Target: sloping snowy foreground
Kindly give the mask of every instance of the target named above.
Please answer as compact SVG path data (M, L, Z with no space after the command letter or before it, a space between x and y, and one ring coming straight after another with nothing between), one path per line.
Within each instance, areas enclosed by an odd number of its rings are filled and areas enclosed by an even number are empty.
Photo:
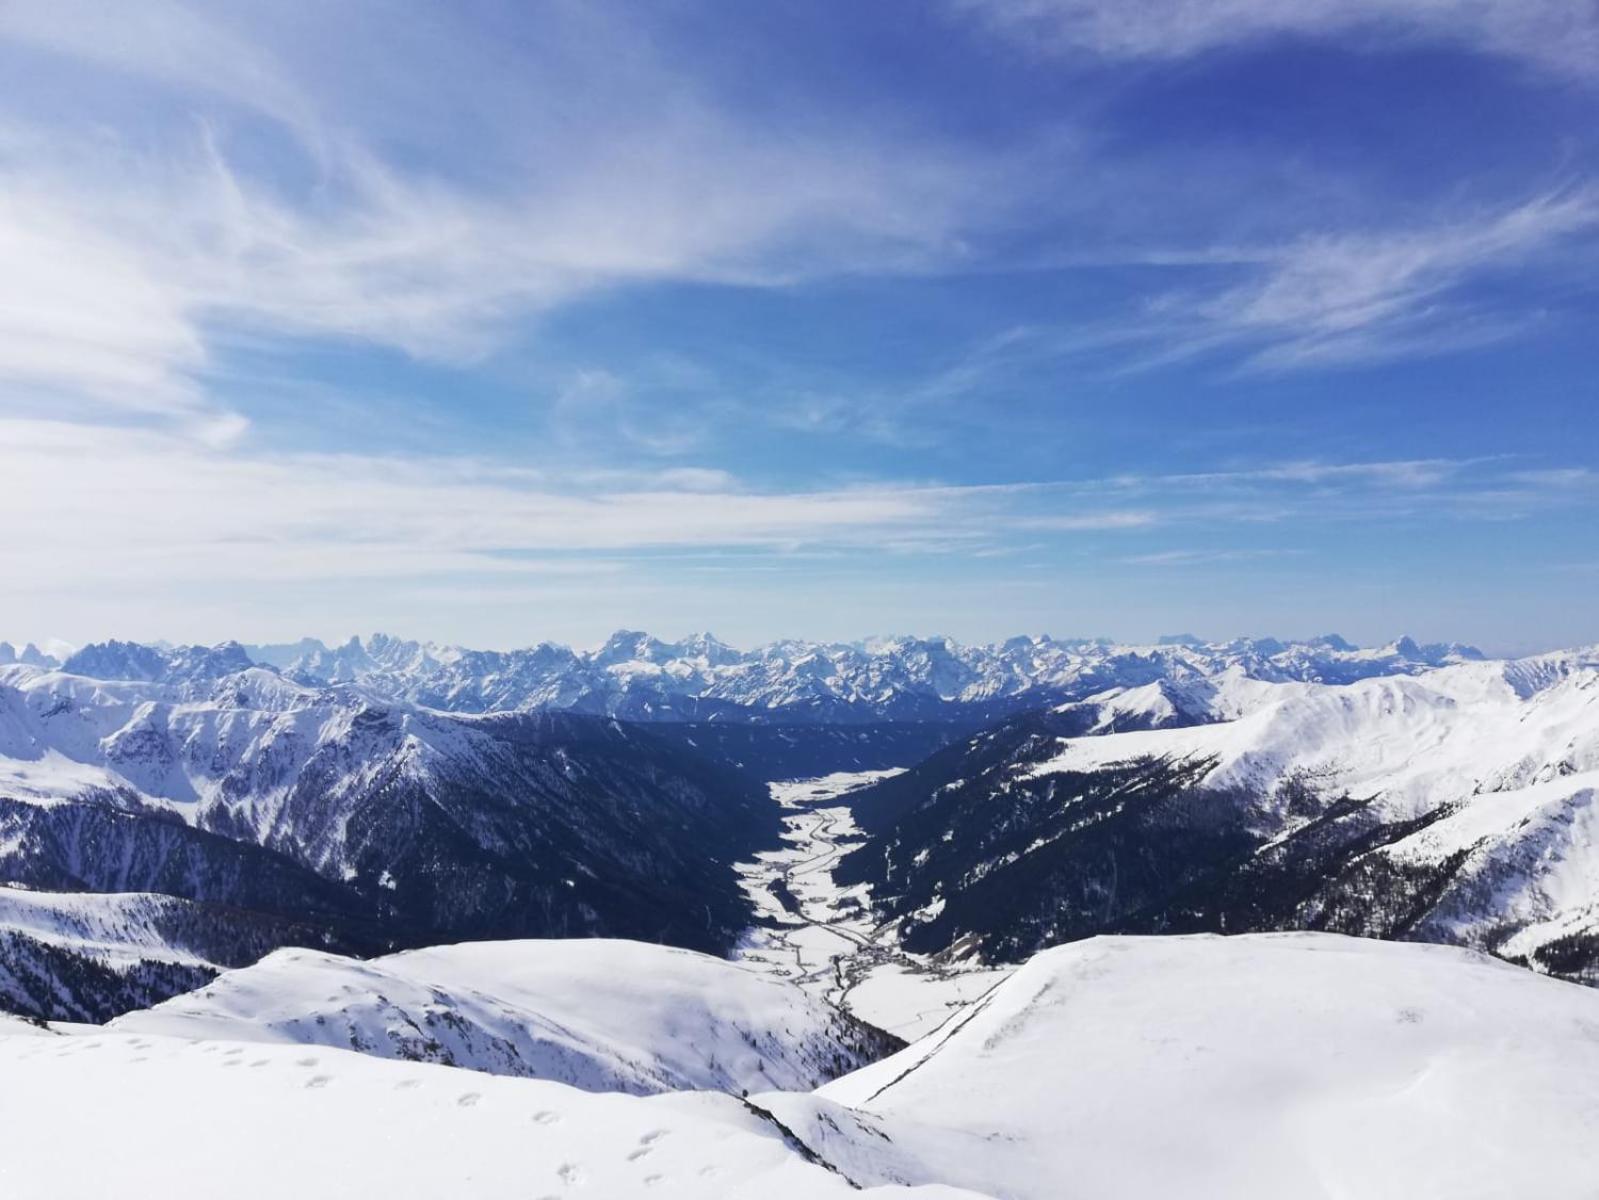
M1454 948L1361 940L1322 934L1275 934L1238 937L1097 938L1041 953L965 1012L903 1052L809 1094L757 1098L818 1152L859 1182L939 1180L1014 1200L1128 1200L1212 1197L1230 1200L1588 1198L1599 1195L1599 993Z
M624 940L480 942L431 948L364 961L301 949L274 952L254 966L224 973L205 988L115 1020L107 1028L124 1033L317 1045L562 1082L589 1091L625 1092L806 1090L881 1057L901 1045L797 988L766 977L753 968L692 952Z
M730 1096L702 1092L650 1097L597 1095L546 1081L502 1078L429 1064L387 1062L348 1051L123 1035L46 1036L0 1033L0 1194L11 1200L144 1200L200 1194L247 1200L549 1200L559 1197L800 1200L862 1195L837 1174L797 1153L775 1125ZM957 1200L964 1193L940 1188L892 1194L912 1200Z
M0 1195L12 1200L167 1197L206 1189L244 1200L466 1198L693 1197L697 1200L808 1200L836 1196L1019 1200L1500 1200L1591 1200L1599 1183L1599 993L1453 948L1304 933L1220 938L1097 938L1042 953L926 1039L819 1089L739 1097L703 1091L636 1097L312 1046L171 1037L78 1027L71 1034L0 1022ZM671 1027L652 1023L647 981L638 981L638 1044L645 1053L669 1053Z

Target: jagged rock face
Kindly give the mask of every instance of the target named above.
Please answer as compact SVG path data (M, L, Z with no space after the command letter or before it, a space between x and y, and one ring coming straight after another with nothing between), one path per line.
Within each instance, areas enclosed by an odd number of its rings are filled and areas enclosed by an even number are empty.
M308 684L355 683L378 694L447 710L478 712L536 708L594 712L637 720L815 723L948 720L974 728L1031 707L1088 696L1111 687L1193 683L1232 669L1259 679L1346 682L1375 675L1416 672L1445 663L1482 657L1469 646L1419 645L1406 637L1378 650L1359 650L1333 635L1298 644L1264 639L1207 644L1188 639L1149 647L1126 647L1091 641L1020 637L990 646L965 646L946 638L895 638L855 644L785 641L742 652L703 634L675 643L624 630L590 653L547 644L511 652L486 652L407 641L380 634L333 648L311 641L248 650L254 658Z
M1576 652L1509 663L1463 664L1416 678L1375 679L1342 688L1226 679L1197 706L1193 690L1172 706L1126 692L1014 720L939 753L918 768L857 794L856 821L876 836L844 861L834 876L842 883L870 882L883 917L898 919L903 943L912 950L974 952L989 960L1016 961L1042 947L1102 932L1149 933L1306 929L1467 944L1566 978L1599 984L1599 656Z

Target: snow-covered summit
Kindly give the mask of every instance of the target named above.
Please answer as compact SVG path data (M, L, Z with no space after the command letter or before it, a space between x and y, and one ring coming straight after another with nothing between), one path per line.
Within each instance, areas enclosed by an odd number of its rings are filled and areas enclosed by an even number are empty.
M567 708L641 719L732 719L753 715L797 721L923 720L974 713L995 715L1086 696L1112 687L1181 684L1234 670L1261 680L1343 683L1376 675L1409 674L1483 657L1475 648L1456 644L1421 645L1407 636L1380 648L1360 649L1333 635L1292 643L1269 638L1206 643L1187 636L1144 646L1030 636L970 647L945 637L885 637L844 644L786 640L740 651L704 633L673 642L625 629L591 652L544 644L520 651L479 651L374 635L331 648L313 640L247 650L253 657L307 683L354 682L379 694L451 710L486 711L526 708Z

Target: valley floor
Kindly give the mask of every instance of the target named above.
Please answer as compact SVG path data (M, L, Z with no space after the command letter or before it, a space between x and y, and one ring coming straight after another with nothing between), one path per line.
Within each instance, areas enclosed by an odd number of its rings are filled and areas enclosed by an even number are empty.
M875 923L867 886L842 888L833 880L833 867L861 839L848 802L849 794L899 770L831 774L823 778L772 783L771 795L784 812L783 848L757 854L754 861L737 865L743 885L757 909L759 923L748 932L736 956L828 1000L856 1017L909 1041L920 1038L1010 974L1015 968L985 968L908 954L898 947L890 926Z

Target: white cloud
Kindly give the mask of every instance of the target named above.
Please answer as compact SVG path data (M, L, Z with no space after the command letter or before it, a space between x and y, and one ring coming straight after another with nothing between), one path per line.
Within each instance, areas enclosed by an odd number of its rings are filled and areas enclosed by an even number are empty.
M353 455L258 456L213 450L174 434L52 422L0 420L0 470L13 497L10 518L0 526L0 558L12 563L49 563L44 582L54 588L156 579L179 586L186 580L316 580L473 573L508 575L549 570L566 556L712 547L779 549L811 543L873 545L902 535L980 536L973 520L994 507L996 497L982 489L876 487L783 494L738 491L722 472L686 469L613 479L608 489L589 478L573 483L460 459L398 459Z
M1360 38L1378 48L1417 40L1458 45L1578 75L1593 75L1599 68L1599 12L1589 0L1133 0L956 0L956 9L973 14L997 32L1043 52L1086 52L1112 59L1176 59L1218 48L1283 36Z
M1268 259L1261 279L1228 290L1198 306L1194 315L1214 334L1269 342L1252 360L1266 368L1385 357L1400 342L1414 352L1431 338L1445 348L1460 344L1461 322L1475 315L1467 302L1452 302L1451 292L1487 272L1519 265L1599 226L1599 190L1581 188L1534 198L1508 210L1420 229L1307 237L1283 247Z
M594 636L602 623L639 624L670 594L683 621L703 623L709 613L742 613L743 628L758 628L761 606L794 616L826 610L843 628L876 593L910 596L912 580L978 554L1000 562L992 586L1011 586L1006 565L1024 573L1052 551L1072 550L1078 575L1091 579L1096 562L1119 563L1155 529L1194 534L1390 520L1415 515L1494 521L1591 503L1591 491L1571 470L1449 460L1352 463L1298 462L1211 473L978 486L905 483L781 492L749 489L720 471L679 468L653 472L529 470L472 458L260 454L243 444L209 445L181 431L0 418L0 472L11 500L0 530L0 561L7 564L5 599L13 632L87 639L115 634L182 638L337 633L352 623L435 631L470 640L476 595L497 607L495 642L550 635ZM1196 556L1150 551L1139 565L1180 565ZM695 583L718 570L726 586Z
M1297 554L1302 552L1291 550L1263 548L1259 549L1177 549L1123 557L1119 561L1129 565L1159 567L1180 567L1235 563L1279 558Z
M14 118L0 145L0 378L143 412L194 413L216 387L222 338L337 338L393 347L417 357L468 361L491 351L526 319L610 287L658 281L709 281L773 286L840 270L900 270L957 253L960 223L988 191L987 165L903 138L887 140L856 124L760 125L708 100L627 22L581 6L554 6L541 58L512 63L446 9L427 17L288 5L272 22L245 6L215 18L194 5L18 1L0 8L0 38L133 82L126 121L93 110L46 125ZM468 138L479 159L454 165L451 131L435 129L426 170L392 145L453 107L469 107ZM620 67L616 86L571 121L560 116L592 91L594 73ZM365 52L330 69L318 47L346 35ZM384 112L373 96L394 96L398 114Z
M1459 460L1341 464L1300 462L1232 472L980 486L903 483L784 492L750 490L722 471L678 467L661 472L554 472L511 469L471 458L309 454L265 456L203 444L179 433L48 421L0 419L0 470L12 499L7 521L0 524L0 558L11 563L49 563L38 581L57 588L156 579L179 587L189 580L315 580L567 570L578 555L613 559L689 551L787 554L799 549L951 551L994 548L1043 531L1062 535L1134 532L1171 522L1221 524L1278 514L1335 518L1384 505L1450 507L1477 493L1556 500L1573 497L1571 471L1503 471Z
M137 409L156 411L188 410L199 404L199 391L189 374L202 368L207 355L202 338L187 312L184 291L160 273L135 241L126 241L66 212L64 206L29 191L25 183L0 171L0 377L48 391L63 389Z
M1540 315L1523 309L1509 314L1474 292L1475 285L1538 267L1582 281L1577 255L1591 256L1594 236L1599 230L1599 187L1573 185L1507 207L1437 217L1432 223L1399 228L1313 233L1280 244L1217 249L1206 269L1221 279L1212 285L1157 293L1134 312L1064 331L1030 329L1013 349L1013 357L1029 365L1067 358L1108 361L1118 370L1139 371L1212 355L1228 356L1247 372L1277 372L1443 354L1495 341L1523 330Z
M1020 518L1016 523L1019 528L1041 531L1080 532L1142 529L1157 524L1161 518L1151 511L1129 510L1061 514L1048 516Z

